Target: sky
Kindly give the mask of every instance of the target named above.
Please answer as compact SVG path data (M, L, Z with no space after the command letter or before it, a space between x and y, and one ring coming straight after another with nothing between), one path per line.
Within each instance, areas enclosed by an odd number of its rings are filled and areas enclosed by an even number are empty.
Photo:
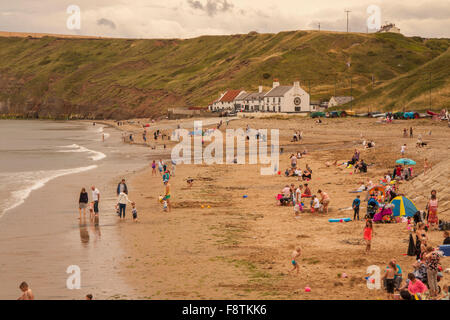
M349 10L349 31L354 32L375 32L378 20L382 25L386 22L394 23L406 36L437 37L450 37L450 0L382 0L378 1L354 0L257 0L70 0L0 0L0 31L66 34L129 38L190 38L202 35L219 35L243 33L254 31L261 33L273 33L292 30L317 30L319 25L321 30L346 31L346 15L345 10ZM79 8L79 15L74 11L66 11L70 6ZM369 6L377 6L378 11L366 12Z

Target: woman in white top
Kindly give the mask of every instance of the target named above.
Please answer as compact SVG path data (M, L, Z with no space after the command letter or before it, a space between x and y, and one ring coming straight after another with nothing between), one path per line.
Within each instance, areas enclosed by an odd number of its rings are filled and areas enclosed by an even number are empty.
M119 208L119 215L121 220L124 219L125 219L125 214L126 206L127 202L131 203L133 201L130 201L127 195L127 194L122 191L119 195L118 197L117 204Z

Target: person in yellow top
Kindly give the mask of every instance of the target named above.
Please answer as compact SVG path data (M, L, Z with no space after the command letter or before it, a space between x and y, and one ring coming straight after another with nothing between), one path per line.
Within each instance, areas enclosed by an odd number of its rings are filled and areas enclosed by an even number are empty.
M165 194L164 199L167 203L168 211L169 212L171 211L171 207L170 196L171 198L170 191L170 185L168 181L169 180L165 180L164 182L165 188Z

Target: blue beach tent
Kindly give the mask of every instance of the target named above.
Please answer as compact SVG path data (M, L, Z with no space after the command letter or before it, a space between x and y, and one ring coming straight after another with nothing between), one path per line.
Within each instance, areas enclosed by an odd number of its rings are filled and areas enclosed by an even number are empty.
M391 202L394 206L393 211L393 215L395 216L399 216L412 217L418 210L416 206L411 200L404 196L396 196Z

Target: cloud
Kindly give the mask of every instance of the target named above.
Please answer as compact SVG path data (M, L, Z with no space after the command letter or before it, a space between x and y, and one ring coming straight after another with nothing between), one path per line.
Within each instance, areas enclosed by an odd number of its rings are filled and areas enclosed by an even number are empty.
M115 23L111 20L104 18L102 18L97 20L97 25L102 26L106 26L112 29L116 29L116 27Z
M0 30L5 31L54 33L91 35L108 37L139 38L189 38L207 34L220 35L243 33L254 31L261 33L274 33L288 30L317 29L320 21L321 30L346 31L346 16L344 9L352 10L349 16L349 27L351 32L367 32L367 8L371 4L377 4L381 9L381 23L392 22L407 36L419 35L425 37L450 37L450 11L449 0L415 0L409 3L402 0L344 0L345 6L342 1L330 0L301 1L297 0L162 0L77 0L73 2L81 7L81 30L67 30L66 22L69 16L66 9L71 0L24 0L0 1Z
M216 15L217 13L230 11L233 9L234 5L226 0L207 0L205 4L204 4L198 0L187 0L188 5L192 8L197 10L201 10L207 13L211 17Z

